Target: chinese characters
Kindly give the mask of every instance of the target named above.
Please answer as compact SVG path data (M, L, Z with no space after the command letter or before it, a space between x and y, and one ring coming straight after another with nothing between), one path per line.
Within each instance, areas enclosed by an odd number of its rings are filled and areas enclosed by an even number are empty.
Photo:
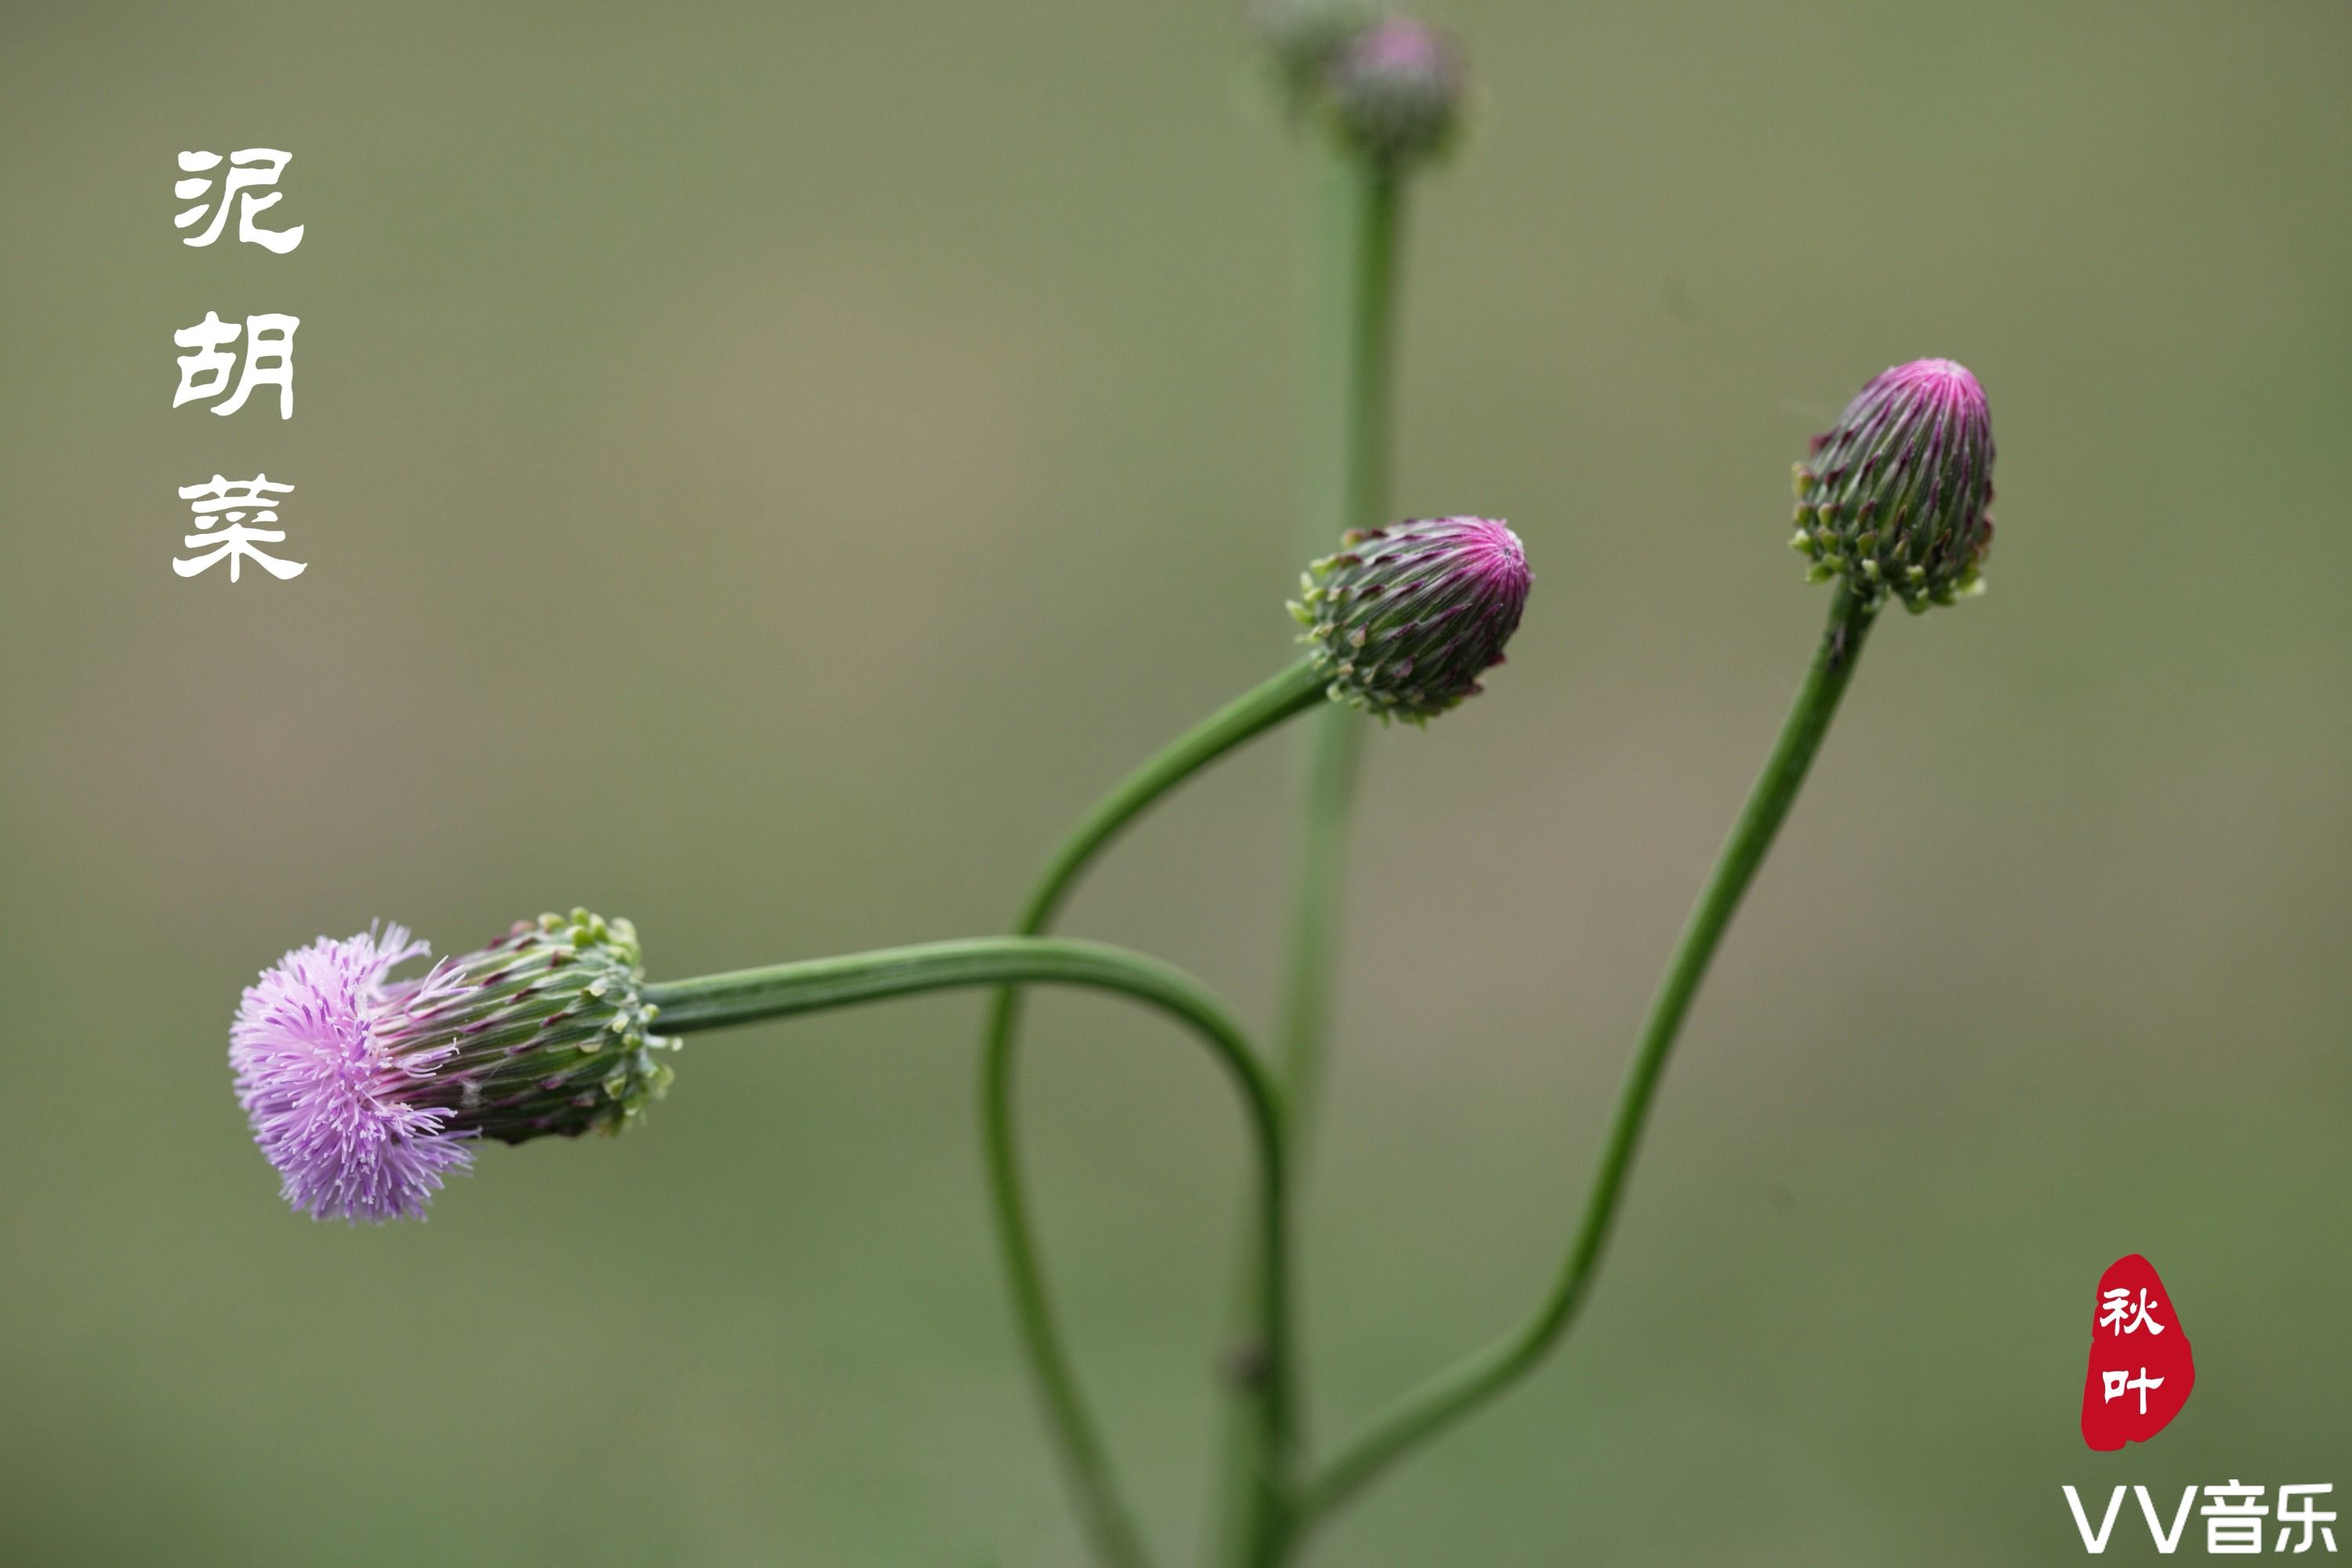
M265 197L252 194L257 187L275 187L291 155L278 150L254 148L229 153L229 168L216 204L209 200L212 178L184 178L175 183L173 193L178 199L209 198L175 215L174 226L184 229L203 221L208 210L214 214L211 223L200 233L182 240L188 247L209 247L222 236L232 205L240 207L237 240L258 245L280 256L293 250L300 244L305 226L298 225L288 230L267 229L255 224L255 215L279 203L284 194L272 188ZM221 167L222 155L207 151L182 151L178 155L178 168L191 175L205 175Z
M2158 1554L2172 1555L2180 1548L2200 1490L2208 1501L2195 1515L2204 1521L2204 1550L2208 1555L2263 1555L2267 1522L2280 1526L2268 1549L2277 1554L2336 1553L2338 1549L2333 1527L2338 1514L2317 1505L2335 1489L2332 1483L2287 1484L2277 1487L2275 1512L2262 1501L2268 1489L2232 1479L2224 1484L2186 1487L2168 1523L2147 1486L2130 1487ZM2086 1552L2096 1556L2106 1552L2127 1488L2114 1486L2105 1509L2095 1529L2074 1486L2061 1488Z
M2098 1326L2121 1334L2134 1333L2144 1328L2152 1335L2163 1333L2163 1326L2156 1321L2150 1309L2148 1290L2144 1287L2139 1289L2136 1305L2132 1300L2132 1290L2124 1287L2117 1287L2102 1293L2103 1310Z
M208 310L199 322L173 331L174 346L191 352L177 355L179 380L171 406L210 403L210 413L226 417L243 409L257 393L275 392L278 416L289 421L294 408L294 338L301 320L289 312L257 312L233 322ZM277 188L292 154L274 148L247 148L224 155L211 151L181 151L173 195L189 205L173 218L187 247L208 247L224 237L235 208L236 241L283 257L300 246L306 226L274 228L257 223L257 216L282 202L285 193ZM308 563L274 556L257 546L284 542L286 531L277 527L278 499L295 489L257 472L250 479L232 480L216 472L208 482L178 487L179 499L191 503L195 531L184 536L184 547L198 553L172 558L172 570L180 578L195 578L226 560L229 583L240 582L243 564L250 561L270 578L286 582L304 573Z
M215 312L207 311L204 321L173 332L175 345L198 351L178 358L181 379L172 405L219 397L238 361L236 353L224 351L243 334L246 340L243 370L232 396L210 411L225 416L238 411L257 385L278 387L279 418L290 419L293 406L292 340L300 320L287 314L263 313L247 317L244 325L222 321Z
M216 473L208 483L180 488L179 497L192 501L197 532L184 537L185 548L210 549L210 552L193 559L173 558L173 572L181 577L194 577L226 558L231 583L239 580L242 561L248 559L278 579L288 580L303 573L308 563L280 560L252 547L255 542L278 543L287 538L283 531L245 527L248 515L259 523L278 521L272 494L290 494L294 486L269 482L265 473L248 480L230 481ZM215 524L226 524L215 532Z
M2113 1451L2152 1438L2180 1411L2195 1384L2195 1368L2189 1338L2155 1268L2137 1253L2117 1260L2098 1279L2081 1418L2084 1439L2094 1450Z

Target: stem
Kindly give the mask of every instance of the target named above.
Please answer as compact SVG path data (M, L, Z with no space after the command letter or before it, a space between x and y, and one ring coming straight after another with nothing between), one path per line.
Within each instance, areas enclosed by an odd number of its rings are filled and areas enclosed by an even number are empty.
M1301 519L1303 547L1310 560L1335 551L1348 529L1375 527L1387 520L1394 347L1404 193L1402 172L1391 162L1361 157L1333 140L1317 139L1311 153L1313 223L1307 306L1305 484ZM1349 835L1363 739L1362 725L1336 706L1310 726L1299 784L1292 899L1276 1031L1293 1144L1304 1142L1318 1098L1336 985ZM1296 1533L1293 1510L1268 1510L1265 1476L1282 1471L1288 1461L1258 1447L1253 1427L1232 1429L1222 1479L1221 1554L1242 1568L1282 1562ZM1245 1260L1240 1288L1245 1300L1255 1293Z
M1399 249L1404 205L1403 177L1394 165L1328 147L1320 153L1318 172L1322 192L1313 347L1310 353L1309 477L1304 516L1305 548L1317 558L1338 548L1341 533L1387 521ZM1312 731L1300 797L1293 909L1279 1031L1282 1073L1296 1127L1303 1134L1315 1101L1332 1008L1348 836L1363 731L1352 716L1336 709L1321 717Z
M1023 905L1018 931L1034 935L1049 926L1076 880L1097 854L1156 801L1223 756L1292 716L1318 705L1324 698L1326 682L1310 661L1302 659L1206 718L1131 773L1097 803L1054 851ZM1356 714L1335 708L1344 718Z
M1560 1272L1538 1309L1519 1329L1433 1378L1391 1408L1310 1487L1301 1505L1302 1521L1329 1512L1402 1455L1497 1394L1535 1366L1563 1336L1591 1290L1669 1056L1709 962L1796 795L1852 675L1875 612L1840 581L1822 639L1775 746L1687 922L1645 1023L1590 1192L1580 1228Z
M1149 1560L1140 1534L1119 1494L1108 1450L1081 1392L1050 1297L1019 1158L1014 1070L1021 1022L1021 992L1007 985L993 999L986 1030L982 1070L982 1131L992 1213L1019 1333L1087 1537L1100 1561L1116 1568L1138 1568ZM1055 849L1022 906L1017 934L1034 935L1045 931L1093 858L1153 803L1223 755L1323 699L1323 682L1310 664L1301 661L1213 714L1131 773L1101 800ZM1280 1418L1286 1426L1286 1358L1282 1380L1269 1377L1267 1405L1281 1404Z
M664 1034L684 1034L938 990L982 985L1064 984L1120 993L1166 1011L1192 1028L1229 1073L1241 1093L1259 1164L1259 1312L1266 1329L1266 1382L1276 1386L1287 1363L1289 1328L1286 1159L1280 1093L1229 1011L1198 981L1160 961L1108 945L1058 939L1017 936L944 942L741 971L646 987L644 999L656 1006ZM1113 1537L1097 1541L1104 1550L1128 1553L1112 1561L1141 1562L1140 1546L1120 1513L1112 1512ZM1286 1405L1269 1396L1264 1403L1270 1425ZM1266 1440L1279 1446L1284 1434L1274 1427Z

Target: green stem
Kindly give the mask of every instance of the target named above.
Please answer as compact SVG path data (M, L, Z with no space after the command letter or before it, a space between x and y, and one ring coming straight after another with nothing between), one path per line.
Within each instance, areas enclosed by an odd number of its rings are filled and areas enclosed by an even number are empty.
M996 994L986 1027L982 1073L982 1131L992 1213L1018 1330L1087 1533L1099 1560L1114 1568L1137 1568L1149 1560L1139 1531L1118 1491L1106 1445L1082 1395L1052 1304L1019 1157L1015 1069L1021 1019L1020 991L1009 986ZM1303 660L1213 714L1131 773L1099 802L1056 848L1024 901L1016 931L1030 936L1046 930L1086 868L1134 818L1195 773L1266 730L1323 700L1323 680ZM1287 1358L1265 1382L1260 1418L1276 1431L1287 1426Z
M1581 1223L1563 1266L1539 1308L1519 1329L1438 1375L1398 1403L1328 1467L1301 1500L1302 1520L1327 1514L1401 1456L1503 1391L1536 1365L1566 1332L1589 1292L1612 1228L1645 1124L1675 1039L1716 949L1792 803L1851 678L1875 611L1839 583L1823 637L1778 739L1684 931L1647 1017L1589 1194Z
M1392 165L1326 147L1318 155L1322 195L1310 361L1309 477L1304 520L1305 547L1311 558L1336 551L1346 530L1378 526L1387 520L1399 252L1404 205L1403 175ZM1297 1131L1304 1133L1317 1095L1335 990L1348 834L1364 730L1337 708L1320 718L1312 729L1300 796L1293 906L1278 1034L1283 1077Z
M1302 546L1310 560L1339 549L1344 532L1388 521L1391 421L1404 178L1393 162L1364 158L1332 139L1315 139L1310 156L1312 224L1307 286ZM1300 774L1290 910L1276 1034L1293 1145L1304 1142L1317 1104L1337 981L1349 836L1364 734L1354 716L1335 707L1311 723ZM1263 1477L1286 1461L1262 1449L1255 1429L1244 1424L1230 1431L1222 1479L1220 1551L1225 1560L1243 1568L1282 1562L1293 1538L1292 1510L1268 1510ZM1255 1292L1244 1262L1241 1289L1245 1300Z
M1077 879L1097 853L1155 802L1227 753L1292 716L1319 705L1327 684L1309 660L1301 659L1207 717L1131 773L1099 801L1057 847L1034 881L1022 909L1018 931L1033 935L1049 926ZM1336 708L1345 718L1357 715Z
M644 996L657 1008L663 1034L684 1034L950 988L1059 984L1119 993L1165 1010L1193 1029L1226 1069L1241 1093L1258 1161L1259 1314L1267 1330L1266 1367L1270 1383L1286 1367L1289 1330L1286 1159L1280 1092L1229 1011L1199 982L1159 960L1101 943L1018 936L946 942L753 969L647 986ZM1140 1562L1140 1547L1129 1533L1118 1548Z

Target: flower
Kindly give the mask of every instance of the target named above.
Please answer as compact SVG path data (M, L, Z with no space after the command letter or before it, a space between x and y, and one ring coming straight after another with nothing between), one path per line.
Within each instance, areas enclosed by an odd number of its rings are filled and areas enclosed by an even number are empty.
M1892 593L1914 612L1982 592L1979 571L1994 531L1990 512L1995 450L1986 397L1972 373L1950 360L1930 359L1892 367L1868 382L1831 431L1813 437L1808 458L1794 468L1797 531L1790 545L1816 563L1811 574L1817 582L1842 574L1869 603Z
M1437 29L1409 17L1390 17L1357 33L1336 50L1328 65L1325 87L1334 119L1343 137L1363 156L1391 164L1442 153L1457 128L1464 94L1464 75L1457 51Z
M516 1143L541 1135L618 1131L667 1089L672 1069L655 1056L673 1044L647 1033L655 1010L640 999L641 954L633 926L578 910L522 922L484 950L440 962L417 977L392 980L390 971L430 950L396 923L292 951L246 990L230 1032L229 1056L239 1101L290 1205L317 1218L417 1218L448 1175L471 1167L473 1143L483 1136Z
M1344 534L1341 552L1313 563L1302 577L1302 598L1290 605L1317 666L1329 679L1329 695L1381 715L1423 722L1483 689L1477 677L1504 659L1504 647L1517 626L1531 580L1519 538L1501 521L1464 516L1415 521Z
M1352 37L1378 22L1385 13L1385 0L1256 0L1251 7L1251 23L1268 48L1294 109L1303 109L1312 101L1325 70L1335 55Z

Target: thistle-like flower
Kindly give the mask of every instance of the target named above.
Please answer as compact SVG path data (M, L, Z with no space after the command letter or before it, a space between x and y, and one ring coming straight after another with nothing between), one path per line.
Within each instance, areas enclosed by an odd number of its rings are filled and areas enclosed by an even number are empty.
M1467 516L1416 521L1344 534L1340 552L1313 563L1302 578L1302 597L1289 605L1332 696L1380 715L1423 722L1481 690L1480 674L1504 660L1504 648L1518 624L1531 581L1519 538L1501 521Z
M1295 111L1310 106L1330 61L1349 39L1377 23L1389 11L1384 0L1255 0L1251 8L1251 22L1268 49Z
M1987 401L1974 375L1956 362L1934 358L1892 367L1867 383L1831 431L1812 438L1809 458L1794 468L1796 532L1790 545L1816 563L1811 575L1819 582L1842 574L1870 604L1891 593L1914 612L1982 592L1979 570L1991 541L1994 447Z
M1339 133L1363 156L1391 164L1419 160L1443 153L1458 128L1464 94L1464 73L1458 54L1442 33L1427 24L1406 17L1391 17L1356 33L1335 51L1327 68L1324 88Z
M667 1089L673 1069L656 1054L675 1046L647 1032L656 1010L641 1000L641 952L632 924L580 911L517 923L508 936L474 953L442 960L418 977L393 980L390 971L430 950L396 924L292 951L245 991L229 1038L237 1096L291 1205L318 1218L416 1218L447 1175L470 1167L472 1142L487 1136L512 1143L541 1136L619 1131Z

